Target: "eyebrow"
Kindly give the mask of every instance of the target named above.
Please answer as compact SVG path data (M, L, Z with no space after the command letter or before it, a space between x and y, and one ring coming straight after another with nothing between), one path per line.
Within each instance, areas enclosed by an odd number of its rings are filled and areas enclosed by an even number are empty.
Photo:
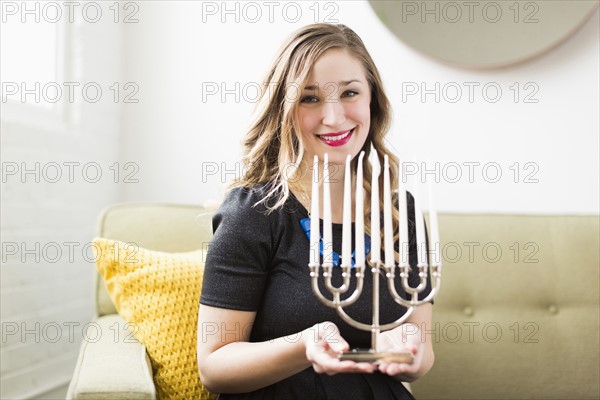
M343 87L343 86L347 86L354 82L363 83L358 79L350 79L352 80L343 81L339 81L338 84L339 85ZM305 87L305 90L316 90L320 87L317 85L312 85ZM332 83L334 82L329 82Z

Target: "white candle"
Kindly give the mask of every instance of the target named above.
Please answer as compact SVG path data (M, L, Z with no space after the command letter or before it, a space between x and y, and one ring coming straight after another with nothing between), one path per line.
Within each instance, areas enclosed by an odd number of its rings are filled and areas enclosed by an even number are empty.
M345 167L344 188L343 215L342 247L342 265L349 267L351 266L351 252L352 254L351 245L351 219L352 211L351 188L351 167L350 169L351 156L348 154Z
M392 213L392 199L390 183L390 177L389 158L387 154L384 157L384 240L385 262L385 266L392 267L394 266L394 245L393 236Z
M429 190L429 208L430 236L431 240L429 244L434 250L431 252L433 260L430 261L430 264L439 264L441 260L440 259L440 249L441 245L439 237L437 211L435 208L434 203L433 187L432 186L431 181L428 182Z
M355 198L356 204L355 213L355 262L357 267L363 269L365 262L364 225L364 197L363 174L363 168L364 150L359 155L356 178L356 191Z
M408 224L407 201L405 184L403 181L403 176L401 162L399 168L399 180L398 184L399 206L399 232L400 254L400 263L409 263L408 250L409 243L408 234Z
M378 178L380 174L380 164L376 150L372 146L371 151L370 160L372 167L371 207L371 262L375 263L380 261L381 244L380 229L379 200L379 182Z
M311 213L310 211L310 254L309 265L315 266L320 264L319 255L320 230L319 225L319 163L318 156L315 155L313 163L312 184Z
M426 260L425 256L425 240L424 223L422 211L420 207L420 199L419 186L420 182L417 180L414 187L414 204L416 232L417 248L417 256L419 264L425 264Z
M331 203L330 186L329 182L330 178L328 156L325 152L324 159L324 171L323 194L323 234L323 263L333 263L332 231Z

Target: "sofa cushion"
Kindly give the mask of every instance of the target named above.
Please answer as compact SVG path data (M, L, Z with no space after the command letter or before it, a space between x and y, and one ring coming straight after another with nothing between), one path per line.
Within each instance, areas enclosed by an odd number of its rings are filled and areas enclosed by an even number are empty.
M126 242L133 242L147 249L173 253L190 251L202 248L206 249L212 238L212 215L215 207L210 205L205 206L156 203L134 203L114 204L104 209L100 214L97 224L96 236ZM95 285L96 311L98 316L108 315L116 313L115 307L107 292L101 278L95 273Z
M201 286L204 264L204 250L178 253L171 253L149 250L134 244L97 237L94 241L98 271L105 281L107 291L120 315L129 323L135 338L145 345L151 362L158 398L163 399L212 399L217 397L209 392L201 385L196 356L197 340L197 321Z

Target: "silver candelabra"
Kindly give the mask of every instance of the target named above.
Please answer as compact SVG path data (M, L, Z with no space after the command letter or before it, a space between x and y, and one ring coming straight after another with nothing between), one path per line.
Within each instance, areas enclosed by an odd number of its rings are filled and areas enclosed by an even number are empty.
M365 250L363 165L364 151L359 156L356 173L355 210L355 250L354 269L352 265L351 235L352 213L350 156L346 159L344 189L341 267L343 282L338 288L332 284L333 261L331 207L328 154L324 156L323 179L323 237L322 241L323 263L320 262L319 251L321 244L319 221L319 159L314 157L310 222L310 257L309 266L313 292L320 301L328 307L335 308L338 314L345 322L358 329L371 332L371 350L354 350L339 355L339 359L346 360L376 362L401 362L412 363L412 353L377 352L377 337L380 332L390 330L404 323L418 306L431 301L439 293L442 265L439 252L440 246L437 216L433 206L431 189L429 195L429 215L430 219L429 240L432 258L427 256L424 219L415 193L415 215L419 284L415 287L410 286L408 279L410 271L409 257L406 191L399 171L398 205L399 219L399 261L397 266L395 258L392 219L392 200L389 159L384 157L383 197L384 201L383 219L384 261L381 260L381 228L379 198L379 179L381 168L377 154L373 147L369 158L372 168L371 199L371 237L370 264L373 288L372 293L373 314L371 325L354 320L343 309L358 300L363 290L365 273ZM379 273L384 269L390 294L397 303L408 309L397 321L381 325L379 321L379 298L380 288ZM357 279L356 290L342 301L341 296L349 290L352 268ZM318 286L321 266L326 289L334 296L332 300L325 297ZM398 267L402 287L410 299L403 298L395 288L395 278ZM433 279L430 293L423 299L417 298L426 288L429 273Z

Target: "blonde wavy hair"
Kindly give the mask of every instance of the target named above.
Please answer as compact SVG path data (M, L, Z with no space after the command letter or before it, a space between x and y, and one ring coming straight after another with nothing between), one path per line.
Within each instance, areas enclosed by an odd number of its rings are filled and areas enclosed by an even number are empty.
M381 77L363 42L353 30L342 24L329 24L319 23L305 26L294 33L281 47L263 82L261 94L257 106L255 119L243 140L243 152L244 174L230 185L230 188L239 187L249 188L261 184L267 184L267 194L261 201L270 212L283 205L290 196L290 182L294 182L302 172L301 163L304 152L298 122L297 111L301 96L299 92L305 87L312 67L321 55L332 49L344 49L362 63L370 89L371 98L370 109L370 128L367 139L362 149L365 153L363 171L365 194L365 228L370 234L370 205L372 170L368 160L372 146L377 152L382 168L384 155L389 157L392 192L396 193L398 185L398 158L385 146L385 137L389 130L391 122L391 106L383 88ZM383 171L379 177L380 197L380 210L383 210ZM397 232L398 220L398 210L393 207L394 232ZM352 171L356 171L358 156L352 160Z

